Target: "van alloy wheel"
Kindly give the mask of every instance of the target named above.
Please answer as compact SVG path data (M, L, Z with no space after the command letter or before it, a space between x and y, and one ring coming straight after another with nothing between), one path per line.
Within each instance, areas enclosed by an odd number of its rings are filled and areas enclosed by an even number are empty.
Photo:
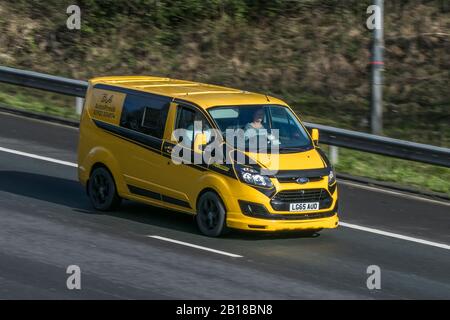
M117 193L114 180L113 178L107 169L102 167L94 169L88 182L88 194L92 204L95 209L102 211L106 211L115 209L119 205L121 200Z
M105 202L110 192L108 183L106 181L105 177L101 175L97 175L93 177L93 180L92 195L96 203L100 204L98 205L103 205Z
M209 230L213 229L217 226L218 220L219 210L214 202L210 199L206 199L203 203L201 210L201 218L203 223Z
M208 191L201 196L198 202L196 220L198 226L201 232L205 235L215 237L221 235L226 229L226 213L225 208L222 202L218 196L214 192Z

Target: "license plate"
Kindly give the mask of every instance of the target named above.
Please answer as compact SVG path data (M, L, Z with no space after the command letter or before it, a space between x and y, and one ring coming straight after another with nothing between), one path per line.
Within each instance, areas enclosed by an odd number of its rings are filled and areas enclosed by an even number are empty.
M290 209L291 213L293 211L297 212L313 210L318 210L319 208L319 202L310 202L308 203L291 203L290 205Z

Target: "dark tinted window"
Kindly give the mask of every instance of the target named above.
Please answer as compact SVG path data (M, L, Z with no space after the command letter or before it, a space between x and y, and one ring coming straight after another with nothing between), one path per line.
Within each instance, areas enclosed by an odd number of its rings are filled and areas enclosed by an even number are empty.
M141 126L146 129L150 130L154 130L154 129L159 127L161 124L160 118L161 112L160 110L151 108L149 107L145 107L144 109L144 113Z
M128 94L125 101L121 117L120 126L159 138L163 137L165 123L170 102L169 98L166 99L162 97L156 97L149 95L149 96Z
M203 114L198 111L188 108L179 106L177 112L177 120L175 128L178 129L182 129L182 132L180 142L182 142L184 146L188 147L192 147L193 142L195 134L202 132L206 134L207 141L209 142L211 135L210 131L211 127L209 123ZM196 132L197 128L194 128L194 122L199 120L201 130L197 131Z

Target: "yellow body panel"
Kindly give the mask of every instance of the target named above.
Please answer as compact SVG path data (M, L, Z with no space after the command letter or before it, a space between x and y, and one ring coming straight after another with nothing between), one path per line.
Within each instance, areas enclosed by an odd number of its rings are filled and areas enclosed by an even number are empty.
M222 200L227 210L227 226L239 229L265 231L335 228L338 223L337 214L323 218L299 219L271 219L250 217L242 212L238 199L263 205L270 214L282 215L293 214L288 211L275 211L270 204L271 198L255 188L242 182L238 179L219 173L229 168L219 165L214 168L200 168L195 165L175 165L164 153L163 147L166 143L173 142L171 135L175 123L177 103L173 99L179 99L200 109L205 110L213 106L254 104L275 104L287 106L283 101L264 95L212 85L158 77L137 76L103 77L90 80L85 105L81 119L78 159L80 183L86 185L93 167L99 164L106 166L115 180L118 193L121 197L196 215L196 206L199 195L206 190L214 190ZM98 127L94 122L98 120L109 125L119 127L120 114L127 95L126 90L130 90L167 97L171 99L164 131L160 146L151 146L119 136L112 129L108 131ZM281 154L275 159L263 155L247 154L269 169L274 168L278 165L280 170L292 170L324 168L325 163L315 148L306 152L286 154ZM281 183L275 178L271 178L277 192L285 190L310 189L322 188L329 191L328 181L325 176L321 181L313 181L300 186L296 183ZM327 209L310 212L300 212L305 214L326 212L338 205L338 190L331 193L332 205ZM97 85L109 85L111 89L93 87ZM130 185L142 191L131 193ZM165 195L164 198L152 197L153 194Z

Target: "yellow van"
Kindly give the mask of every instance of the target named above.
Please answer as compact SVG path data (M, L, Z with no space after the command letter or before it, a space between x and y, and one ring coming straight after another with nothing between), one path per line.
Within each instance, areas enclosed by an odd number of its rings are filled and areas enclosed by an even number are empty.
M101 211L114 210L124 198L187 213L193 215L200 231L207 236L219 236L230 228L270 232L289 230L303 230L307 233L338 226L338 195L335 173L327 158L318 146L319 133L316 128L309 133L295 114L286 103L273 97L219 86L159 77L139 76L97 77L89 81L85 104L81 118L78 157L78 178L85 188L94 208Z

